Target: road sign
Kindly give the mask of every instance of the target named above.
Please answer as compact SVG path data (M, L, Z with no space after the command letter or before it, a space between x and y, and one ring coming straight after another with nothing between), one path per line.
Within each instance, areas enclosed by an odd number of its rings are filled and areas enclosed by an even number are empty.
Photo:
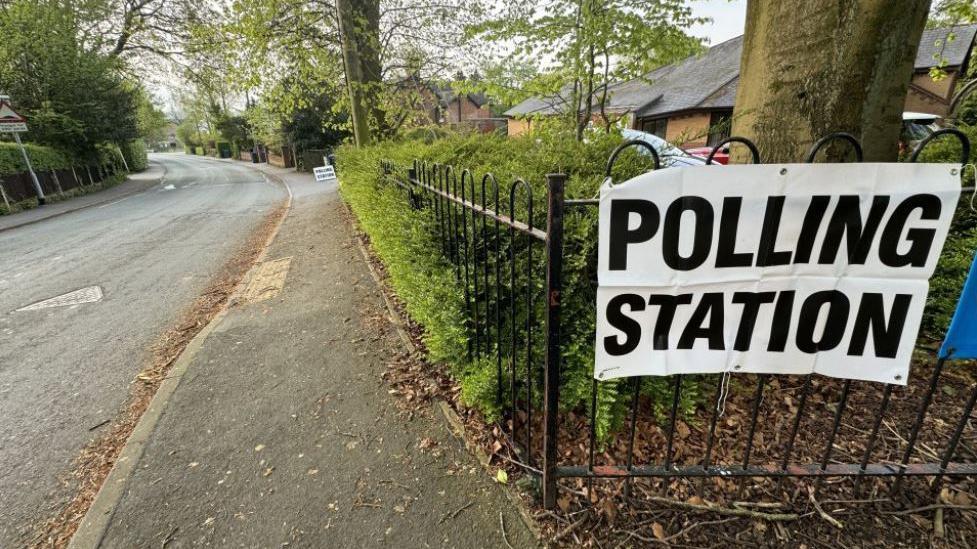
M44 205L46 201L42 188L18 133L27 132L26 119L15 111L9 103L10 97L6 95L0 95L0 133L6 132L12 133L21 152L26 166L30 174L36 192L39 205Z
M315 181L326 181L332 179L336 179L335 170L333 166L329 165L330 166L315 167L314 169Z
M18 133L27 131L26 119L15 111L13 109L8 102L4 100L0 100L0 132Z

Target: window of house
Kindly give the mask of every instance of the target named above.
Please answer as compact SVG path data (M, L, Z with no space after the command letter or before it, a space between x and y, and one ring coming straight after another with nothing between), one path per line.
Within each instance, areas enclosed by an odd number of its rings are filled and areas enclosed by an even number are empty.
M729 137L731 134L732 111L713 111L710 116L709 133L707 143L708 146L713 147L723 140Z
M655 135L664 139L666 135L668 119L664 118L660 118L656 119L647 119L642 121L640 129L641 131Z

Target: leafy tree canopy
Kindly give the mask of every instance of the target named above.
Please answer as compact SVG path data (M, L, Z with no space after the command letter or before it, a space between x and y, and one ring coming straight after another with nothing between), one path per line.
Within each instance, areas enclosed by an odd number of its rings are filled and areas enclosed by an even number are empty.
M466 34L471 44L489 43L512 48L503 63L521 68L522 75L532 75L525 66L536 67L540 75L518 83L528 94L554 96L566 101L565 110L576 123L578 140L595 111L603 113L609 84L642 77L656 67L673 62L701 50L703 41L685 34L687 28L706 19L693 16L686 2L675 0L511 0L500 10L489 10L481 21L467 26ZM512 85L513 76L502 67L488 72L485 81L499 93Z
M78 13L96 1L61 2L53 0L15 0L0 7L0 88L11 96L15 105L29 120L28 140L56 147L77 156L92 155L101 142L125 143L159 126L159 117L146 94L139 85L123 77L121 62L113 56L85 46L84 39L88 31Z

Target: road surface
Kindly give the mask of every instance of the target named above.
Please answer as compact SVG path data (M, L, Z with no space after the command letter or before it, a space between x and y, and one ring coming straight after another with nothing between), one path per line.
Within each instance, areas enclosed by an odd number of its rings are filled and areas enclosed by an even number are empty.
M284 200L286 191L244 164L180 155L162 155L152 158L166 169L164 181L148 190L116 201L0 233L0 547L20 546L31 523L52 516L52 510L70 495L62 481L80 450L109 425L95 427L115 417L127 398L130 383L150 358L149 348L160 334L170 327L274 206ZM92 302L19 311L25 306L82 289L68 300Z

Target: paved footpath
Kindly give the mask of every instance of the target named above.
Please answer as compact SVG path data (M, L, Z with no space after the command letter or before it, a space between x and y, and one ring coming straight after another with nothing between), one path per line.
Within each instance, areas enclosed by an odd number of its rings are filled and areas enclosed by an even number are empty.
M138 456L132 474L103 489L93 511L108 519L107 528L95 528L91 512L72 547L378 547L506 547L498 517L503 514L508 542L514 547L534 547L533 538L502 490L450 432L437 412L404 418L380 377L390 356L402 348L394 330L378 319L385 316L382 298L355 243L353 230L347 225L335 183L316 183L306 174L261 167L285 180L295 194L292 209L265 257L267 283L249 286L261 300L233 305L193 355ZM272 296L287 263L284 284L279 294ZM118 500L106 507L114 492Z

